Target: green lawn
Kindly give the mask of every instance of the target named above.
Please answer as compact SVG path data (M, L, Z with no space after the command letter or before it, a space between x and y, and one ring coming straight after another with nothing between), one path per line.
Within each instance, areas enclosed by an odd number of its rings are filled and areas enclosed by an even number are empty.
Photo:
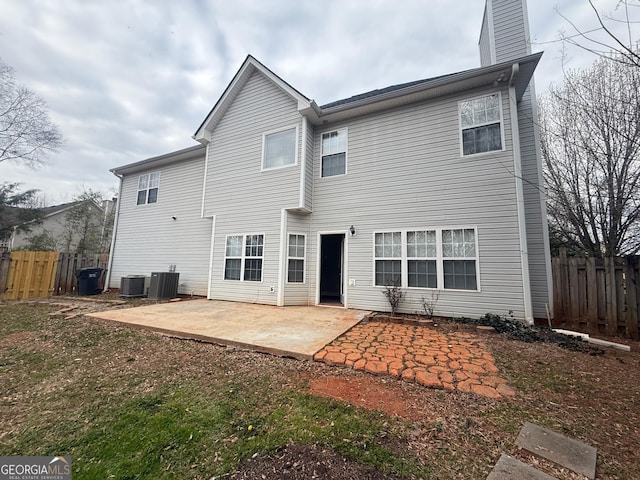
M233 471L240 460L272 450L291 441L306 443L318 442L331 446L344 455L389 472L428 477L428 469L410 455L399 455L379 441L388 437L391 430L400 434L406 425L377 413L306 394L298 380L282 370L288 364L297 369L301 362L172 339L90 320L75 319L66 321L48 317L53 308L20 304L0 307L0 380L4 386L1 405L0 455L72 455L74 479L114 478L121 479L206 478Z
M640 353L608 352L601 357L563 350L554 345L528 344L486 334L484 338L503 375L519 393L512 399L497 401L458 392L437 391L387 377L378 377L351 370L172 338L83 317L68 319L48 315L60 307L19 303L0 303L0 455L72 455L74 479L208 479L228 473L256 454L263 456L290 442L327 445L348 459L406 478L461 479L485 479L502 452L530 461L515 445L516 432L527 420L598 447L598 479L640 479ZM389 390L414 415L408 420L310 394L309 379L335 375L369 386L369 391ZM560 480L576 478L543 462L540 467Z

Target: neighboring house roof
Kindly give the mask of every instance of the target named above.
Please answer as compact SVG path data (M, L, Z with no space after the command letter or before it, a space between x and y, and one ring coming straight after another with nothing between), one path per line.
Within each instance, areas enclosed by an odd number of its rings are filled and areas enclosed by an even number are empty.
M56 215L57 214L65 212L82 202L79 201L72 202L41 208L42 215L39 220ZM20 207L13 207L9 206L4 208L3 214L5 217L10 219L9 226L17 226L23 224L29 223L32 221L24 222L19 219L19 213L27 209ZM102 208L99 205L98 208Z

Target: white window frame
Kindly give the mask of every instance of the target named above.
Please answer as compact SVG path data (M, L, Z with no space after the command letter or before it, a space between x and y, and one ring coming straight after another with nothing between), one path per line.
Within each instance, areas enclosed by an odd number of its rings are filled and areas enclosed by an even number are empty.
M400 261L401 269L401 281L399 287L401 287L406 284L405 277L405 269L403 269L403 258L406 258L406 244L405 240L406 236L401 229L393 229L391 230L380 230L373 232L373 285L377 287L384 287L387 285L378 285L376 282L376 261ZM400 233L401 238L400 242L401 250L400 256L385 256L384 253L381 257L376 256L375 248L376 246L376 234L388 234Z
M320 178L327 179L325 178L341 177L348 174L348 148L349 142L348 127L343 127L341 128L328 130L320 133L320 150L321 148L320 157ZM325 156L337 154L338 153L343 153L340 151L325 155L324 150L324 144L323 139L324 135L330 134L335 132L339 133L344 132L345 138L345 146L344 150L345 158L345 169L344 173L335 175L323 176L323 160Z
M406 276L407 280L406 282L407 288L416 288L421 289L425 288L430 289L437 289L438 283L437 275L439 271L438 264L438 231L434 228L429 229L424 229L406 230L403 242L406 247ZM409 286L409 270L408 266L410 261L435 261L436 267L436 287L431 287ZM426 256L409 256L408 232L416 233L421 232L427 233L432 231L435 235L435 244L436 252L434 256L424 255Z
M160 180L160 171L155 171L144 174L138 176L138 180L136 194L136 206L147 205L151 203L156 204L158 200ZM156 198L154 202L149 202L149 191L155 188L156 190ZM145 192L145 198L144 202L138 203L139 194L143 191ZM153 175L157 175L157 185L154 187L151 186L151 180ZM140 188L140 182L143 177L146 177L146 188Z
M477 229L469 227L452 227L450 228L442 228L438 239L441 244L441 248L442 278L442 289L458 291L479 291L479 266ZM444 261L475 261L476 277L476 289L467 289L445 288L444 281ZM453 231L458 230L474 230L474 250L475 256L472 257L468 256L445 256L443 250L444 243L442 237L445 230Z
M299 129L298 125L290 125L285 127L269 131L263 133L262 138L262 154L261 171L268 171L277 170L285 168L293 167L298 165L298 160L299 152L298 154L299 144ZM265 166L266 142L268 136L279 133L295 129L294 163L280 166L268 167Z
M249 233L245 234L228 234L225 236L224 251L224 257L222 277L223 281L238 282L261 283L263 282L264 274L264 256L266 237L264 233ZM257 259L262 260L260 276L260 280L249 280L245 279L245 270L246 260L255 260ZM247 240L249 236L262 236L262 255L257 255L255 256L246 254ZM228 259L241 260L240 267L240 279L226 279L226 262ZM227 243L229 237L242 237L242 245L241 256L227 256Z
M463 293L468 292L481 292L480 265L478 243L478 227L474 225L455 226L435 227L421 227L401 229L381 230L374 231L372 237L372 256L373 260L372 267L372 285L377 288L383 288L386 286L376 284L376 260L401 260L401 284L399 287L410 290L423 290L459 292ZM407 232L435 231L436 235L436 250L437 254L436 261L437 285L435 288L431 287L412 287L408 286L408 261L416 259L421 260L432 260L432 257L408 257ZM476 267L476 289L456 289L444 287L444 260L462 260L475 261ZM444 257L443 250L442 233L446 230L473 230L475 243L475 257ZM401 257L376 257L375 250L375 234L400 232L401 236Z
M457 102L459 127L459 138L460 156L465 158L480 155L486 155L494 152L505 151L505 146L504 123L502 101L502 93L498 91L491 93L475 96ZM462 122L462 112L461 108L462 104L487 97L492 96L493 95L498 95L499 113L500 117L499 120L500 125L501 147L500 149L484 151L465 155L464 153L463 130L466 130L483 126L491 125L496 123L496 121L487 122L475 124L472 126L463 127Z
M289 284L294 284L302 285L306 284L306 265L307 243L307 238L306 234L302 233L294 232L287 232L287 260L286 283ZM301 260L303 263L303 277L302 282L293 281L289 281L289 260ZM302 257L290 255L290 244L291 236L303 237L303 255Z

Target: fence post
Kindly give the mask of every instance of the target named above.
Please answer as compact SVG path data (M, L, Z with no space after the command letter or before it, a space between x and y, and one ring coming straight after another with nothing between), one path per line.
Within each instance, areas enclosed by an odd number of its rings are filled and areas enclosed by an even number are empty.
M625 269L625 288L627 298L625 316L626 337L638 340L639 335L638 314L638 297L637 293L638 283L638 279L636 275L637 269L637 257L632 256L628 256L624 259L626 260Z
M614 336L617 334L618 310L616 294L617 293L616 284L615 267L614 258L610 256L604 257L606 293L606 331L607 335Z
M588 328L591 333L598 334L598 293L597 284L596 261L595 257L588 257L586 260L586 274L587 296L587 316Z

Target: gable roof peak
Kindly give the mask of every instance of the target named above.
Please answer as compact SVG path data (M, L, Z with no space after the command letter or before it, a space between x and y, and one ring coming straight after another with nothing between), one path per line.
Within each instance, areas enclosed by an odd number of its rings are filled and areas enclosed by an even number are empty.
M220 120L231 104L255 71L259 72L275 85L297 102L299 110L305 110L316 104L284 80L250 54L248 54L240 67L226 88L221 96L193 136L193 138L203 143L207 143L205 130L211 132L215 126Z

